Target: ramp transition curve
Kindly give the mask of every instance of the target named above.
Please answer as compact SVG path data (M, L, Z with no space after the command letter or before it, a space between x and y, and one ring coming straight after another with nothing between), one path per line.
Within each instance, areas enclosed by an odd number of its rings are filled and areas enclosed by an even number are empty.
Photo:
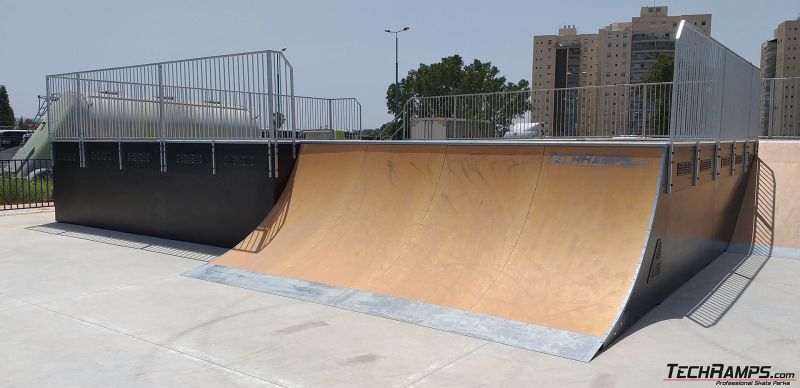
M667 148L656 146L461 145L363 144L303 144L291 179L275 207L259 226L230 252L188 275L406 321L580 360L587 361L619 331L624 309L649 269L656 247L655 224L666 237L670 217L659 210Z

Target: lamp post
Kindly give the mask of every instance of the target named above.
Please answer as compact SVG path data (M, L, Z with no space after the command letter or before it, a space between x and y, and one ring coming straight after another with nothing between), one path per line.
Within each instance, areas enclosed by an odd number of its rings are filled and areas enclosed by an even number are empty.
M395 88L394 109L396 117L399 113L398 109L400 96L399 93L399 79L398 56L398 42L399 44L398 34L402 32L410 30L410 26L405 26L404 28L399 30L393 31L389 29L383 30L387 33L391 33L395 34L395 71Z

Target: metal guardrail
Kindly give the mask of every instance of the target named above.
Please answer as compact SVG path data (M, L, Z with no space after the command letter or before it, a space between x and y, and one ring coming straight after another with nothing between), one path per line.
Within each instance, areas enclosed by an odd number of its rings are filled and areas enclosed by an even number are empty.
M283 126L293 128L293 69L282 52L262 51L59 74L47 76L47 95L60 95L58 103L51 105L48 111L51 139L122 138L169 139L200 138L215 139L222 138L255 139L263 138L262 130L272 134Z
M161 142L162 171L166 171L164 143L177 141L259 140L268 142L270 176L277 172L279 139L295 141L299 138L317 138L336 139L340 133L361 133L361 105L354 99L330 99L294 96L294 69L281 51L260 51L50 75L46 78L48 102L47 117L50 139L79 141L80 166L85 166L84 142L96 140L148 140Z
M362 127L361 104L354 98L338 98L330 99L310 97L295 97L296 124L297 138L308 139L319 139L362 138Z
M540 137L544 136L561 137L607 137L630 136L658 137L668 135L672 85L668 83L644 83L551 89L539 89L508 92L411 98L405 103L403 112L398 119L403 139L466 139Z
M53 198L52 163L50 159L30 159L26 160L0 160L0 210L47 207L54 205Z
M769 138L800 138L800 77L791 77L789 78L769 78L761 80L761 96L760 135Z
M413 98L406 102L403 112L397 118L397 133L387 137L411 139L473 139L523 137L663 137L671 142L724 141L747 141L757 139L761 97L759 69L734 52L689 24L681 21L676 37L673 82L608 85L554 89L538 89L515 92L423 97ZM773 93L780 86L773 81ZM787 117L798 117L789 112Z
M670 126L670 141L701 141L746 140L756 139L758 135L760 88L760 76L758 68L728 48L684 21L680 22L676 36L674 77L674 91L672 95L672 108Z

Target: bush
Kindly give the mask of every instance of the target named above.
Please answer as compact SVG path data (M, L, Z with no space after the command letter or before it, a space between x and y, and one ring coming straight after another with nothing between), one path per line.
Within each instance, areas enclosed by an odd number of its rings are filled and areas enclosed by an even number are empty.
M17 177L0 174L0 205L23 204L41 202L49 202L53 200L53 185L52 178L46 177L42 177L29 180L23 177Z

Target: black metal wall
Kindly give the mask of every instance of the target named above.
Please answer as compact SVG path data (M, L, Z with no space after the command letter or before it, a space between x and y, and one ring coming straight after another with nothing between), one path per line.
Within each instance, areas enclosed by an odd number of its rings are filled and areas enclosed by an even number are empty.
M212 145L208 143L170 143L166 144L167 172L160 172L159 143L125 142L85 142L86 167L80 167L78 142L55 142L53 146L54 170L54 192L57 221L224 247L232 247L248 234L268 213L278 198L292 171L294 163L291 144L280 144L279 149L279 178L270 178L268 172L268 150L266 144L215 144L212 162Z
M608 345L641 317L658 304L726 250L731 241L746 189L749 173L757 152L757 144L740 142L734 143L721 143L719 152L714 151L715 144L701 144L698 152L694 145L676 145L673 151L671 194L665 194L666 187L662 185L662 191L656 206L653 223L646 250L627 305L609 336L604 346ZM662 177L662 184L666 185L668 180Z

